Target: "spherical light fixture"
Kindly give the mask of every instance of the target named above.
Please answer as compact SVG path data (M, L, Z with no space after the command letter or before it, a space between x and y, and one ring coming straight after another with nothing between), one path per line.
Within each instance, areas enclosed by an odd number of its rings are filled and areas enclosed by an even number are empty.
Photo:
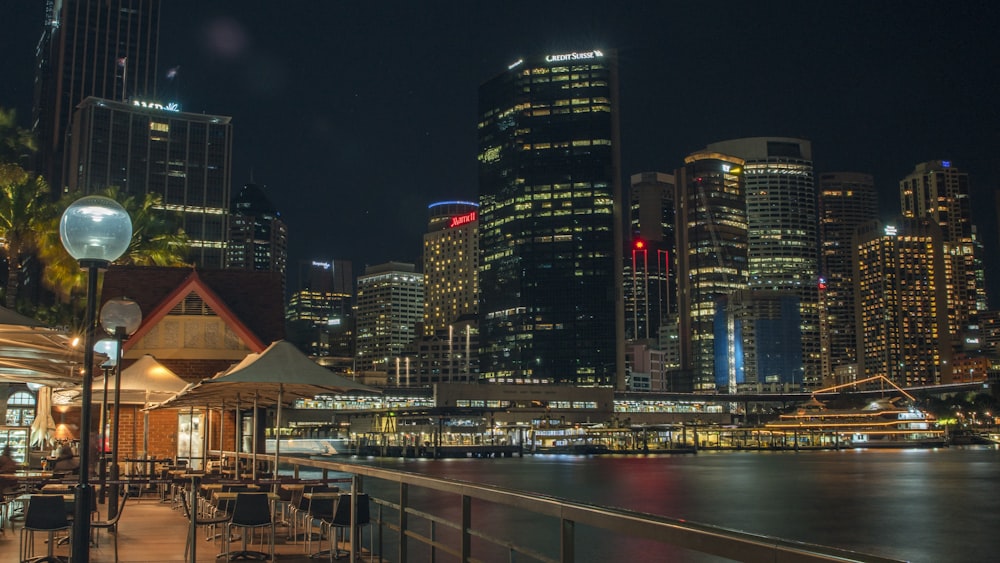
M131 219L125 209L111 198L91 195L77 200L63 212L60 222L60 240L67 251L88 273L84 327L85 333L80 436L81 440L78 483L76 489L74 509L75 521L72 534L72 559L76 561L89 561L90 533L90 506L93 493L89 478L91 459L91 400L92 392L98 269L104 268L124 254L131 242L133 232ZM112 503L117 506L117 499Z
M62 215L60 223L60 238L63 245L73 258L81 262L110 263L117 259L127 250L132 238L132 224L129 215L119 203L108 197L92 195L83 197L69 206Z
M142 322L142 314L141 309L135 301L126 297L109 299L102 307L100 313L100 324L109 335L115 335L120 327L126 336L136 332Z

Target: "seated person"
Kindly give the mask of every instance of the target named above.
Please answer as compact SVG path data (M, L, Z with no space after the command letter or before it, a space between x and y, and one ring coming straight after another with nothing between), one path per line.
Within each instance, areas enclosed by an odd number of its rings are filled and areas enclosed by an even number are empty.
M12 448L8 445L5 446L0 454L0 474L13 473L21 467L12 457ZM0 492L5 492L9 489L13 488L16 484L16 479L6 479L0 476Z
M79 462L74 457L71 447L65 444L59 447L55 461L51 469L56 472L74 472L78 467Z

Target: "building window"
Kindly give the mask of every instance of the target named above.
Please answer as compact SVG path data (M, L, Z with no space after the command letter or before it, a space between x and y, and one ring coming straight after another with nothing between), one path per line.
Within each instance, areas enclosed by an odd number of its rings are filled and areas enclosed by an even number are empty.
M25 391L19 391L10 396L7 402L6 426L30 426L35 418L35 411L36 401L35 397L32 393Z

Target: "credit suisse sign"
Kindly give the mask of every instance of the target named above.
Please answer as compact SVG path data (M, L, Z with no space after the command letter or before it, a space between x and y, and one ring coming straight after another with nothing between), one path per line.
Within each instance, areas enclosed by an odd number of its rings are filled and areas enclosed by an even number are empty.
M574 52L565 54L553 55L547 55L544 59L548 62L554 62L569 61L593 59L604 56L602 52L598 50L592 50L594 51L582 52Z

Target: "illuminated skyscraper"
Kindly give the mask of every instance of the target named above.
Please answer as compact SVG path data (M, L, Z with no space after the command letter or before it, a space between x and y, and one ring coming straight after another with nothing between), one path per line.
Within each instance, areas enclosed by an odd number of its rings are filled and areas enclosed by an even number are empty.
M629 266L625 274L626 338L630 340L648 339L654 341L658 338L660 326L668 322L675 323L677 314L676 281L676 230L675 210L676 188L673 174L647 172L631 176L630 205L630 220L631 250L627 257Z
M948 301L947 310L948 322L947 329L956 346L975 319L980 294L978 290L975 231L972 221L968 174L952 166L950 161L929 161L917 165L912 173L900 181L901 206L904 217L932 221L940 227L945 261L945 281Z
M801 336L798 326L799 307L798 298L793 293L762 290L742 290L719 298L715 318L715 382L718 389L733 393L745 390L753 392L786 392L800 390L802 381Z
M677 187L677 228L679 299L679 334L681 341L681 368L688 376L688 384L677 387L676 391L715 391L716 371L726 367L715 365L714 319L719 298L748 288L747 228L746 205L742 179L743 160L733 156L704 151L685 157L685 166L675 172Z
M428 232L423 236L424 310L424 335L429 336L446 329L463 315L475 316L478 312L478 225L478 203L452 201L435 203L429 206Z
M142 199L147 192L161 195L164 209L179 214L181 225L188 237L191 249L190 261L204 268L219 269L225 266L224 258L229 232L227 221L230 203L232 135L231 117L181 112L163 105L136 102L124 103L90 97L83 101L74 115L72 142L68 160L73 174L66 179L70 190L93 194L115 185L124 193Z
M288 339L292 341L302 350L313 356L324 357L342 357L350 359L352 364L354 358L353 271L351 262L346 260L320 261L316 260L299 263L298 288L292 292L286 312Z
M818 282L816 190L814 184L811 143L801 139L774 137L759 137L724 141L710 144L706 149L736 156L745 160L744 175L749 246L750 288L790 292L799 298L802 341L803 383L808 388L818 388L822 385Z
M821 339L823 350L823 375L832 376L840 367L857 363L855 293L853 259L855 250L852 245L855 228L878 218L877 196L871 175L851 172L822 173L819 178L819 212L821 279L820 291L821 307ZM832 380L831 384L847 383L846 381Z
M160 0L46 0L45 5L45 25L38 45L33 122L33 128L39 140L38 171L44 175L54 190L61 193L68 179L63 176L64 155L73 112L84 99L91 97L123 101L135 98L148 98L156 92Z
M406 347L416 340L423 317L424 283L423 274L417 273L413 264L390 262L380 265L367 267L364 275L358 277L357 298L356 334L358 369L394 372L396 359L401 358Z
M481 372L484 380L500 383L538 383L615 384L624 389L624 334L623 330L621 192L617 106L617 66L614 54L594 50L520 60L479 88L480 280Z
M944 280L946 261L942 251L942 232L935 223L925 220L902 219L896 227L883 225L876 220L858 228L855 240L855 274L858 334L856 344L858 352L858 379L881 375L904 387L951 383L952 345L947 330L947 295Z
M226 268L233 269L280 272L284 281L287 265L287 228L278 211L267 197L261 187L251 183L244 185L239 194L233 199L230 209L230 234L226 255Z

